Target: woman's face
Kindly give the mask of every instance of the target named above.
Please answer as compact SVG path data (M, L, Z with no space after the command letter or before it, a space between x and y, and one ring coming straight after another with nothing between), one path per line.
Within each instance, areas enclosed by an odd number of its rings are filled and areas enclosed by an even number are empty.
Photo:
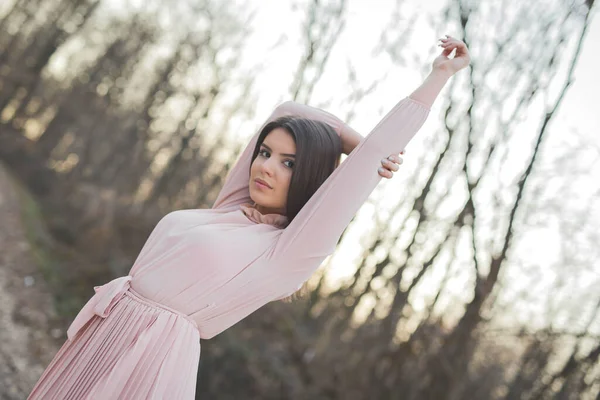
M258 154L251 166L249 186L251 199L256 203L256 209L263 214L267 214L274 213L284 215L287 201L287 196L295 161L296 146L293 137L284 128L276 128L267 135L262 143ZM256 179L261 179L270 186L267 187L257 184Z

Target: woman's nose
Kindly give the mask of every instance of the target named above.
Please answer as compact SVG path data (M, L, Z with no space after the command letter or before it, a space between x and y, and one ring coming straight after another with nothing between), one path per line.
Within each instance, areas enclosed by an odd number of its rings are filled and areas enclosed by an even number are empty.
M275 160L271 157L264 162L263 161L262 166L263 172L273 173L275 165Z

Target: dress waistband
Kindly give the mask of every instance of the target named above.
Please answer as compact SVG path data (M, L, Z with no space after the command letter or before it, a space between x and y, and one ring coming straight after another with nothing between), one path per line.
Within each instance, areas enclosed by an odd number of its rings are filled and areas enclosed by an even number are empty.
M137 301L152 307L161 309L168 312L172 313L184 318L190 322L197 330L198 328L196 322L192 318L185 314L175 309L169 307L165 305L154 301L147 298L143 296L138 292L136 291L130 286L125 293L125 295L132 298Z
M190 317L176 310L159 303L153 301L143 296L131 288L130 283L133 277L129 275L117 278L101 286L94 286L95 293L80 311L66 332L69 340L73 339L78 332L96 315L105 318L107 317L118 302L123 298L127 296L141 303L173 313L186 319L198 330L196 322Z

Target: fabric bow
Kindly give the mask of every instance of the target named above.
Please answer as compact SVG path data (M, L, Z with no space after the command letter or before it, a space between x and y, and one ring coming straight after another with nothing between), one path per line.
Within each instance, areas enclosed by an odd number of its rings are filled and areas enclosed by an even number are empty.
M77 315L67 331L68 340L72 340L80 329L95 315L106 318L112 309L123 296L125 292L129 289L132 276L129 275L117 278L101 286L94 286L95 293L93 297L87 302Z

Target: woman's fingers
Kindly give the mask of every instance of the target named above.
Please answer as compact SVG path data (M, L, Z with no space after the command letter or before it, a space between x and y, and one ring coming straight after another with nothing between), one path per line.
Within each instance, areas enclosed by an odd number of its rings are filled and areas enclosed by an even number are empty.
M398 171L399 169L399 165L402 164L403 160L400 156L392 154L388 157L381 160L382 166L378 168L379 175L388 179L393 177L393 172ZM400 153L400 154L404 154L404 150Z
M381 166L378 170L379 175L385 178L391 179L393 177L393 173L390 171L382 167Z
M446 40L445 42L443 39L441 44L439 44L440 47L445 48L452 47L460 45L460 43L463 43L456 40Z
M468 66L470 62L470 58L469 51L466 45L463 41L446 34L446 38L439 38L439 46L444 50L433 60L433 68L439 68L452 73L453 74ZM454 57L450 59L450 56L455 50Z
M461 50L465 50L466 49L466 45L463 41L450 37L449 37L445 39L443 38L439 40L442 42L439 46L446 49L452 48L457 48Z
M446 34L447 38L443 38L439 39L442 43L438 45L444 49L442 55L447 57L454 49L456 49L455 58L460 58L469 59L468 50L466 44L462 41L458 39L452 37Z
M382 163L382 167L387 169L391 171L398 171L400 163L397 163L388 159L384 159L380 162Z
M455 38L449 36L446 38L442 38L438 39L443 43L439 45L442 46L446 46L450 45L454 43L454 44L458 43L462 43L463 42Z

